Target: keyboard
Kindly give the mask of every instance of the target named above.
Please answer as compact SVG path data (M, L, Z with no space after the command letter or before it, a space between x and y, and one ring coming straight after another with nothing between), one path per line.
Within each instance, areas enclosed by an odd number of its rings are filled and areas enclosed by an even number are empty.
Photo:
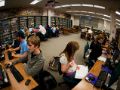
M94 86L99 88L102 87L106 80L108 73L105 71L101 71L95 84L94 85Z
M11 71L15 78L18 82L22 81L24 78L23 77L17 69L16 69L14 65L11 65L10 67L10 71Z

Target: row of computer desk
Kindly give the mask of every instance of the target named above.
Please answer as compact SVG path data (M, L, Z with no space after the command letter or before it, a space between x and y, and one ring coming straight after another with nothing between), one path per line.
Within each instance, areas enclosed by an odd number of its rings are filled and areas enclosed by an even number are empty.
M86 78L84 78L71 90L102 90L99 88L97 88L89 82L84 79ZM102 66L104 63L103 61L100 61L98 59L92 68L89 72L90 73L91 73L97 77L97 75L98 77L101 70Z
M7 87L0 90L30 90L38 86L37 82L29 75L25 72L24 67L22 63L18 63L20 64L16 64L15 66L18 71L19 69L19 71L23 77L25 79L23 81L19 82L16 81L16 80L9 69L6 70L7 73L9 78L10 84L11 85ZM90 83L85 80L85 78L83 78L82 81L81 81L71 90L99 90L99 89L95 87ZM105 62L101 61L98 60L94 65L90 71L88 72L91 73L96 76L98 76L101 70L101 68L104 63ZM5 52L5 59L2 63L2 64L4 68L4 64L9 60L7 55ZM28 79L32 80L31 81L29 85L27 86L25 85L25 81ZM12 60L14 60L18 59L16 58L14 59Z
M24 67L22 63L18 63L20 64L16 64L15 66L18 71L19 71L22 76L23 76L24 80L20 81L22 82L17 82L17 81L11 72L9 68L7 69L6 70L7 74L9 78L10 85L7 87L0 90L30 90L38 86L37 82L32 78L33 77L29 75L25 72ZM5 53L5 59L2 63L1 61L3 68L5 68L5 63L9 60L8 57L7 53ZM27 86L26 87L25 83L27 79L30 79L31 81L29 85ZM12 59L15 60L19 58L17 58Z

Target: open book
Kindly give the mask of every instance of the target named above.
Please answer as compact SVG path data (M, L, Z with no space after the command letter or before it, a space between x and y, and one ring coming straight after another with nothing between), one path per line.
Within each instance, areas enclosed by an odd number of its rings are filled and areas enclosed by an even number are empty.
M82 65L78 65L78 69L76 71L75 78L77 79L81 79L85 77L88 73L88 66Z

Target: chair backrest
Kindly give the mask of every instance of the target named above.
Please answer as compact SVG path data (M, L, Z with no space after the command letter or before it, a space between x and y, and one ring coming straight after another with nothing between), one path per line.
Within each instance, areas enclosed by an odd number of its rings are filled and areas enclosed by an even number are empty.
M61 76L63 74L61 70L61 64L59 60L58 65L58 71Z

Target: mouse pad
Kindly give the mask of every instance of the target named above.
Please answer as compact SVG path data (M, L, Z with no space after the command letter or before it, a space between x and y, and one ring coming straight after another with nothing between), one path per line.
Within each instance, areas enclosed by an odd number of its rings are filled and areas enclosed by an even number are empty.
M85 79L90 82L90 83L94 85L96 83L97 79L97 77L91 73L89 73L86 77Z

